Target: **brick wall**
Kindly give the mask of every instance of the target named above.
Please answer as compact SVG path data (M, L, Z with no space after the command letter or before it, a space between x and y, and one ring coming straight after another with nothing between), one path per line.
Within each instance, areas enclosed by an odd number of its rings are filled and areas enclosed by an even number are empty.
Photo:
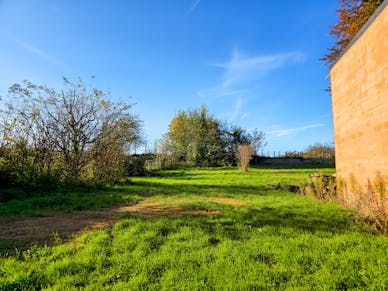
M348 206L361 209L369 215L378 210L374 207L379 207L388 215L388 184L385 179L385 199L382 195L381 182L379 192L374 182L381 181L378 175L388 176L388 4L340 58L331 69L330 75L331 81L333 117L336 158L336 166L337 178L343 182L342 192L343 196L343 203ZM372 201L368 206L367 199Z

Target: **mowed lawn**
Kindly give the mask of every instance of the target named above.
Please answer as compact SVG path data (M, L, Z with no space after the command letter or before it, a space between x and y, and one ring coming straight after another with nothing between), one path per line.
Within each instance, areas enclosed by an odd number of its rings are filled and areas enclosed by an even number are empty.
M0 215L7 217L15 215L50 215L50 210L69 212L118 205L133 205L120 213L114 225L100 230L91 231L64 241L56 238L50 246L36 245L26 250L3 254L0 260L0 290L31 290L35 289L64 290L82 289L89 290L266 290L388 290L388 236L370 234L365 226L355 222L357 215L332 203L324 203L293 193L272 190L267 184L283 183L297 185L306 180L310 172L334 173L334 169L273 169L257 168L245 173L233 168L161 171L152 177L133 177L130 181L103 191L67 194L69 198L56 194L50 197L62 197L59 202L49 197L39 197L0 204Z

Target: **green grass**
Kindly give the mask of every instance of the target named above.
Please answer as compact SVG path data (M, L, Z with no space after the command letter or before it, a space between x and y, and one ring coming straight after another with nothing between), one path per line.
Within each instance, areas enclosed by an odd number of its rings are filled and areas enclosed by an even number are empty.
M14 199L4 203L0 203L0 217L19 216L41 216L48 215L51 213L60 211L65 212L70 212L83 210L96 209L118 205L130 205L140 201L140 196L132 193L128 193L124 188L110 187L104 190L95 188L79 187L70 187L67 189L62 189L55 192L31 193L33 194L25 193L24 196L30 196L30 197L22 199ZM15 191L12 189L10 190L2 190L5 191Z
M131 184L125 184L110 188L106 191L84 193L84 201L94 200L106 202L85 206L94 208L106 205L133 203L143 195L150 201L158 202L166 206L177 205L185 209L219 210L218 216L164 214L149 218L127 213L112 228L84 234L66 243L57 242L52 246L35 246L11 256L0 258L0 290L31 290L35 289L66 290L80 289L91 290L140 290L144 289L163 290L321 290L386 290L388 286L388 237L369 234L364 226L353 223L355 213L332 203L324 203L302 196L286 192L272 190L265 185L279 183L298 185L315 169L279 169L257 168L244 174L233 168L160 171L156 177L131 178ZM245 205L231 205L214 202L206 197L229 197L245 201ZM30 211L38 213L49 208L30 204ZM333 173L334 169L318 169L324 173ZM59 203L58 209L72 210ZM8 204L2 204L3 214Z
M317 171L324 173L333 173L334 169L330 168L322 169L272 169L268 168L254 169L247 173L242 173L234 168L210 169L196 170L181 170L156 172L156 177L139 178L135 177L125 181L121 184L101 190L95 188L77 187L71 187L51 193L44 192L40 193L28 193L24 191L12 189L4 191L19 193L20 199L16 199L0 204L0 217L19 216L42 216L59 211L69 212L82 210L95 209L117 205L131 205L139 201L142 195L174 195L181 194L185 197L190 194L197 194L215 196L233 196L245 193L257 193L257 187L261 187L265 191L266 184L282 182L294 185L298 185L307 178L307 174Z

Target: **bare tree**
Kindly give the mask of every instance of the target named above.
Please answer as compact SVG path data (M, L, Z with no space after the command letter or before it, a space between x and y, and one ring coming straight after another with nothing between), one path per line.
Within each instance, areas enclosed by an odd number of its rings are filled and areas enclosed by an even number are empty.
M0 127L2 133L1 142L3 157L3 162L6 169L10 169L17 177L20 182L34 181L37 177L50 172L54 172L53 165L54 145L46 136L42 125L43 119L39 99L31 95L32 84L23 89L20 85L15 85L10 88L11 99L4 107L5 109L1 112ZM23 98L16 98L19 94Z
M261 131L259 131L255 128L250 136L251 143L253 147L253 153L254 155L258 155L259 151L267 145L267 143L265 140L265 133Z
M119 118L113 122L106 120L101 133L92 148L92 156L94 177L97 181L108 182L114 182L124 174L125 157L128 154L130 145L136 143L140 140L139 129L139 123L137 119L131 115L125 116L116 116Z
M81 80L77 83L73 83L64 78L65 89L59 91L43 86L38 86L28 81L24 81L22 85L16 84L10 88L10 99L3 115L8 117L2 120L1 127L5 131L4 140L8 145L9 149L21 151L23 160L32 160L37 169L44 169L51 172L53 162L60 173L63 180L78 181L89 175L96 179L100 180L104 177L111 177L114 172L119 172L119 162L130 144L136 142L140 139L140 120L131 113L131 105L121 102L110 102L110 94L83 84ZM113 172L112 167L117 168Z
M316 143L314 144L309 146L303 153L303 157L308 158L315 158L330 159L334 159L335 155L335 153L334 146L328 144Z

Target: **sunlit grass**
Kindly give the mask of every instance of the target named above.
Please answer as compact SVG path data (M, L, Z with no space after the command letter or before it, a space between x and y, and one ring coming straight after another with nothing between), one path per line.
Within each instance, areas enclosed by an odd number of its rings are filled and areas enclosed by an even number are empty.
M117 290L140 290L144 289L165 290L252 290L281 289L302 290L368 289L383 290L388 288L388 237L368 234L363 226L353 223L354 213L332 203L324 203L296 194L272 190L265 185L279 182L297 185L305 180L314 169L251 169L247 174L232 169L197 169L160 172L157 177L131 178L131 184L114 187L107 192L129 199L130 203L143 196L144 201L159 203L164 207L178 206L185 209L200 209L220 212L215 217L198 214L163 214L145 218L139 215L124 213L113 228L90 232L67 243L56 242L54 246L37 246L11 256L0 258L0 290L43 288L65 290L84 288L88 290L112 289ZM229 197L246 203L232 204L217 202L220 197ZM126 204L121 198L109 203ZM334 169L319 169L320 172L332 173Z

